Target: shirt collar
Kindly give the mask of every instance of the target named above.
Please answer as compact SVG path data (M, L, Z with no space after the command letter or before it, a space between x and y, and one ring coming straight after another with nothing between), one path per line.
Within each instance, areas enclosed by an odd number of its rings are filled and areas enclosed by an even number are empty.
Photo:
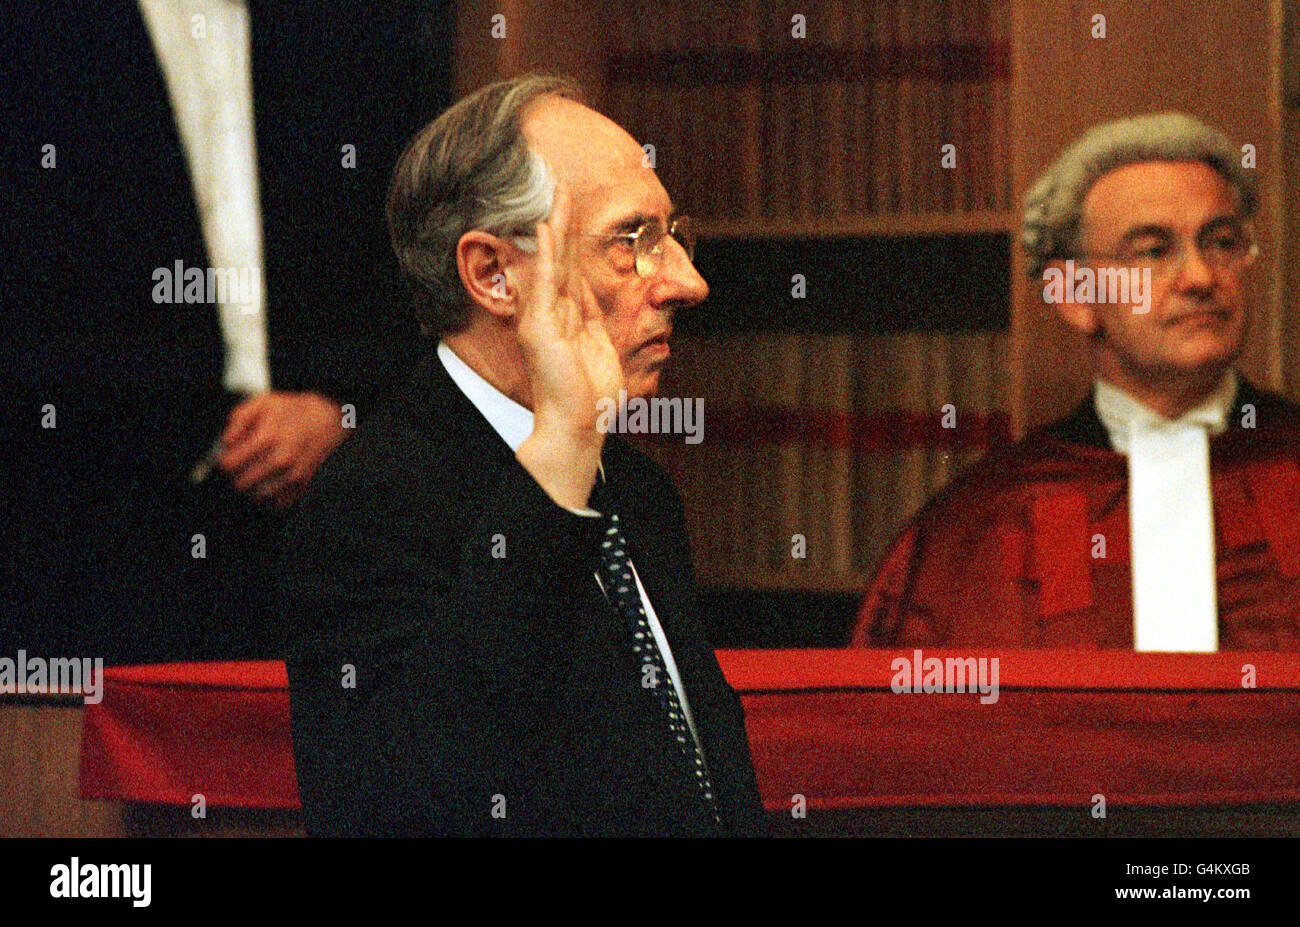
M533 430L534 424L533 413L501 392L456 355L445 343L440 341L437 350L437 356L453 381L511 449L515 452Z
M1237 394L1239 382L1235 369L1229 369L1219 385L1202 403L1173 420L1166 418L1148 407L1122 389L1100 378L1096 380L1095 403L1097 414L1107 431L1113 448L1120 453L1127 453L1132 429L1143 427L1158 427L1172 424L1199 425L1208 429L1212 436L1226 431L1227 421Z
M485 418L514 453L531 434L535 425L533 413L501 392L456 355L444 342L440 341L437 350L437 355L451 379ZM598 516L599 512L587 507L570 511L588 516ZM602 461L598 465L599 478L604 483L605 475Z

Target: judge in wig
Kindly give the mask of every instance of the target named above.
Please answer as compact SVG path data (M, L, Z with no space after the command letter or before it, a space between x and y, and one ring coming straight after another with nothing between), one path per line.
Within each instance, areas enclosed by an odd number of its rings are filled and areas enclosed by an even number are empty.
M1063 322L1086 336L1093 388L1070 415L989 456L927 505L896 540L868 589L851 641L858 646L989 646L1203 652L1225 649L1300 650L1300 408L1254 386L1235 369L1249 321L1245 282L1258 252L1251 224L1257 203L1252 174L1241 166L1240 151L1222 133L1185 114L1168 113L1124 119L1092 128L1068 148L1033 185L1026 197L1023 235L1032 277Z

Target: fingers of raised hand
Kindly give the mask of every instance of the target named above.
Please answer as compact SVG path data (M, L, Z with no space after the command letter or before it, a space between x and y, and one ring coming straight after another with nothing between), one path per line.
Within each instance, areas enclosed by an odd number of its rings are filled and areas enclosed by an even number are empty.
M572 202L569 192L563 184L557 183L551 213L546 224L552 235L553 241L553 261L558 268L566 268L566 262L569 256L568 241Z
M603 331L603 312L588 280L575 272L570 285L570 290L579 309L581 321L585 324L598 323Z

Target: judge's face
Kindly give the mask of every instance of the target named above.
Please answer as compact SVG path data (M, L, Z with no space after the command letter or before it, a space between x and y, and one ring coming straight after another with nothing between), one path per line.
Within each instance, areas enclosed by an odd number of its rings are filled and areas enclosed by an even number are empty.
M1106 268L1151 269L1149 299L1072 306L1066 319L1092 337L1104 375L1109 373L1150 383L1190 377L1217 377L1232 364L1241 350L1248 320L1242 282L1251 258L1241 256L1243 236L1249 236L1239 217L1235 189L1216 171L1205 163L1143 162L1119 167L1101 176L1091 188L1082 206L1082 264L1100 272Z
M522 126L531 143L572 197L572 213L565 245L600 306L609 337L621 360L629 397L649 396L658 390L660 375L670 356L669 342L675 310L696 305L705 299L709 289L679 243L666 236L657 269L649 277L638 276L632 243L612 236L631 233L649 221L668 228L674 210L669 196L652 169L645 164L643 149L620 126L585 106L563 99L544 99L529 110Z

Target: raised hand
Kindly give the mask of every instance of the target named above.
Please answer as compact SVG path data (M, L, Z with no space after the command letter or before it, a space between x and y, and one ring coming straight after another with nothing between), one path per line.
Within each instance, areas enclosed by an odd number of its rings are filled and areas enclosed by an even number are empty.
M527 368L535 418L534 432L516 452L519 460L558 503L573 508L586 506L605 436L596 428L603 400L615 402L625 382L620 360L606 330L601 309L566 245L571 205L567 191L558 186L550 221L538 224L538 255L531 288L520 302L517 331Z
M551 219L537 227L538 253L532 287L521 302L517 331L527 367L535 413L539 427L582 435L594 433L601 399L616 400L625 382L619 358L608 336L599 304L568 253L567 234L572 204L566 190L558 186Z

